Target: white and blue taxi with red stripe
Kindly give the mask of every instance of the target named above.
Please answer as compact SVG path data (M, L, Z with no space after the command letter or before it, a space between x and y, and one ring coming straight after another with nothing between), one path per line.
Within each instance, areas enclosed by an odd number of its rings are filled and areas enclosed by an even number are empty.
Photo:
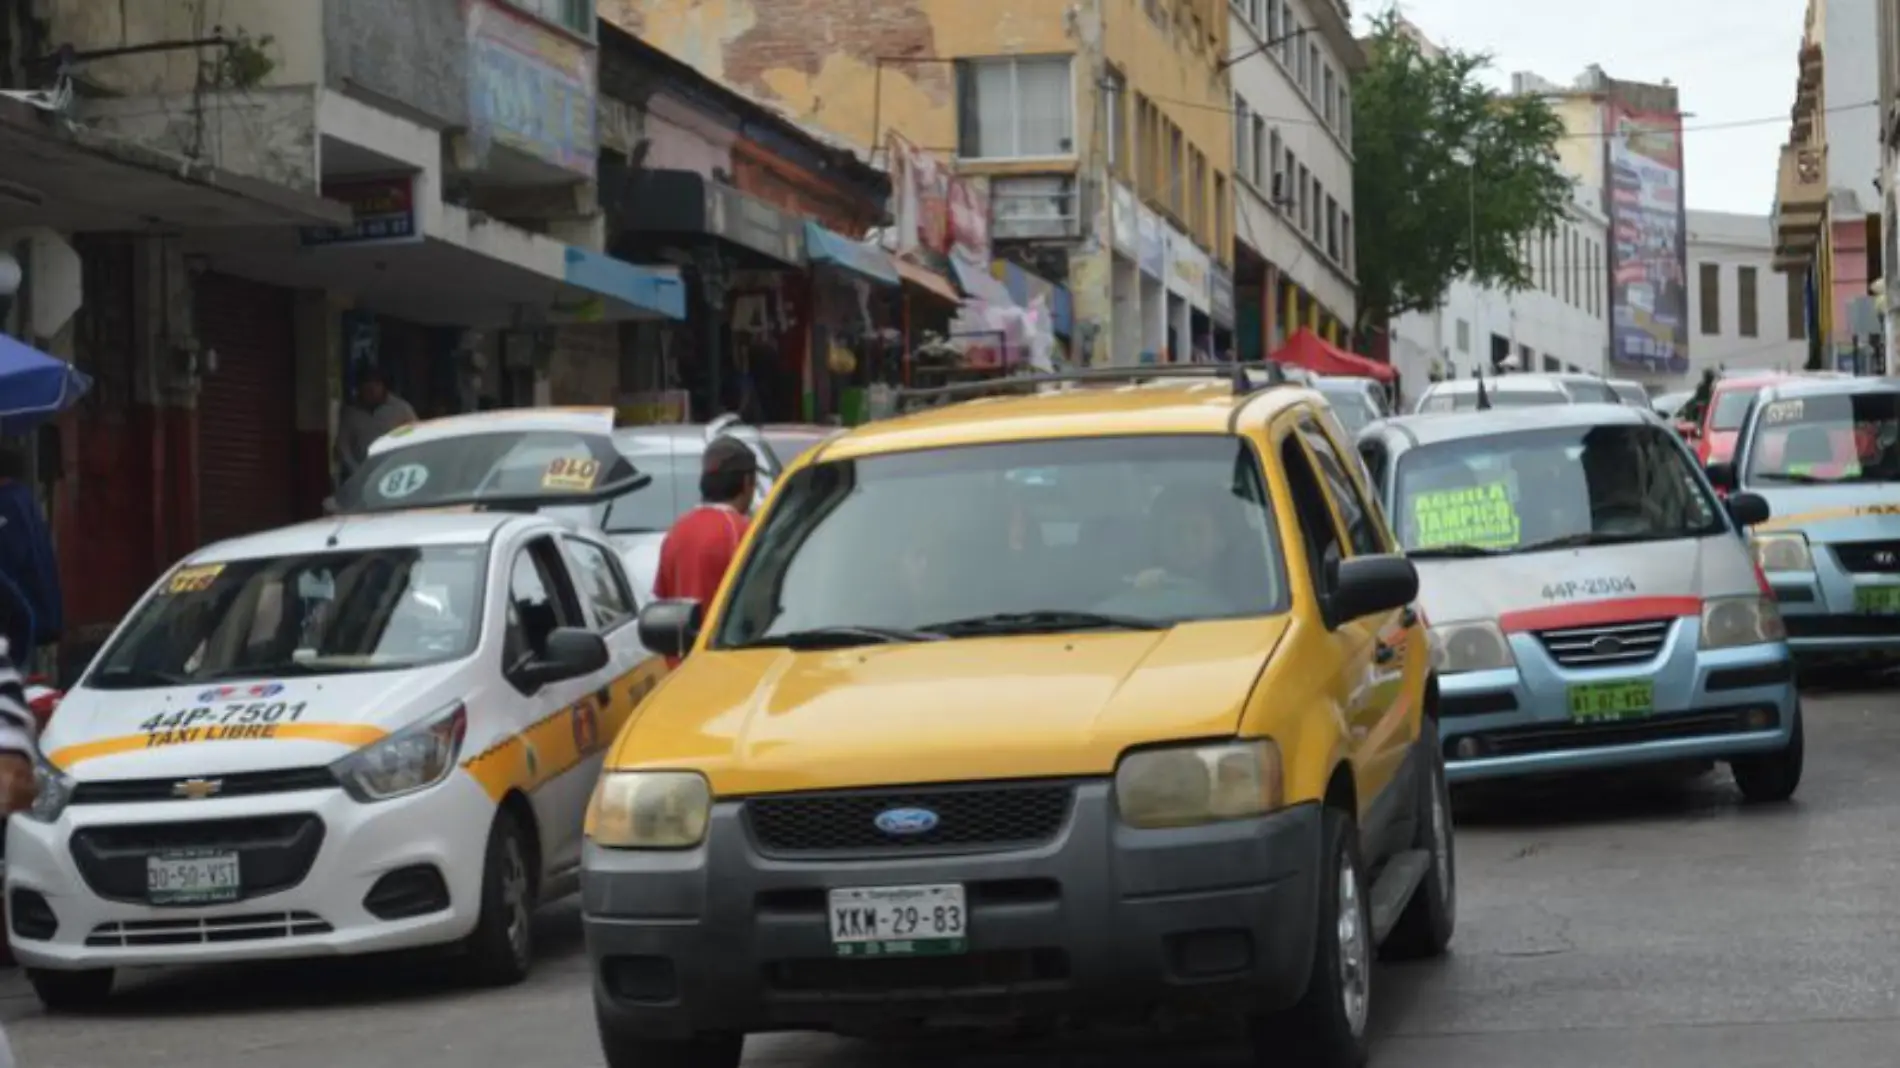
M1797 789L1803 762L1803 732L1793 664L1780 612L1741 534L1769 516L1761 496L1742 492L1720 500L1682 441L1653 414L1626 405L1582 404L1409 416L1374 423L1358 441L1399 539L1420 573L1421 601L1432 629L1448 780L1457 783L1668 762L1727 761L1743 794L1751 800L1784 800Z
M639 606L618 555L602 533L537 512L550 502L580 503L639 490L643 476L618 453L595 413L529 411L496 421L486 433L436 434L426 425L382 442L341 494L338 516L211 545L177 564L138 602L64 700L42 736L37 802L8 822L6 882L9 945L42 999L52 1009L82 1009L109 996L117 968L449 947L467 954L469 975L497 984L519 980L532 964L532 909L577 887L584 813L607 745L666 668L640 644L633 621Z

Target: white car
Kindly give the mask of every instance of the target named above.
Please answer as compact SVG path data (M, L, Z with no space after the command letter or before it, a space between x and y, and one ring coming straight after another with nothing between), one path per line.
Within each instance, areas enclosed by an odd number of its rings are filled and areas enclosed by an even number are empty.
M537 904L576 890L586 808L606 747L667 668L637 640L637 601L616 553L601 534L531 510L551 500L586 501L625 492L641 478L609 448L528 414L506 432L374 454L339 497L343 515L208 546L165 574L113 634L43 734L39 799L8 823L6 879L11 948L49 1009L82 1009L109 996L116 968L337 955L451 944L466 951L470 977L499 984L519 980L532 964L531 913Z

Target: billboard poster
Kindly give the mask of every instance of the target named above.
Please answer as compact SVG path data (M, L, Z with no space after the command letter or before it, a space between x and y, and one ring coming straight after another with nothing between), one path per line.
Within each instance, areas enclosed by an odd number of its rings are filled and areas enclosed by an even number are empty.
M1610 363L1620 370L1679 374L1688 372L1688 317L1681 125L1680 114L1638 111L1612 100L1606 107L1607 150L1606 175L1609 187L1611 348Z

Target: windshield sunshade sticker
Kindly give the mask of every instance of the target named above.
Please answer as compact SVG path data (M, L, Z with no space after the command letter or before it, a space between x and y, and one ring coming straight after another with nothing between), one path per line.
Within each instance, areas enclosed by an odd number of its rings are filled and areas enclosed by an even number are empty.
M585 492L593 489L600 473L600 461L589 458L562 457L551 461L547 466L541 482L543 489Z
M1632 576L1613 577L1606 576L1547 584L1542 589L1542 599L1553 601L1575 600L1579 598L1604 598L1636 593L1636 585Z
M1511 499L1506 481L1499 480L1472 487L1419 493L1411 499L1416 548L1423 549L1455 545L1470 545L1482 548L1511 548L1519 544L1522 537L1521 520Z
M596 692L544 716L519 733L505 737L482 752L463 761L462 766L497 803L513 789L529 793L611 746L640 704L655 689L668 670L662 657L646 660Z
M409 463L396 466L383 475L378 482L377 489L379 494L386 499L404 499L420 491L428 483L429 471L423 464Z
M178 595L202 592L210 588L225 568L225 564L211 564L181 568L174 572L166 584L165 593L172 595Z
M387 731L363 724L300 722L221 722L196 719L191 726L176 726L75 744L53 751L47 758L63 770L89 760L143 750L202 743L256 741L320 741L358 749L387 737ZM178 713L173 713L157 718L169 720ZM186 709L187 714L202 709Z
M1857 506L1839 506L1774 517L1756 527L1757 530L1770 530L1785 529L1829 520L1875 516L1900 516L1900 503L1883 503Z
M1703 600L1692 596L1647 596L1576 602L1502 613L1498 619L1499 629L1508 634L1590 627L1649 620L1663 620L1700 616Z

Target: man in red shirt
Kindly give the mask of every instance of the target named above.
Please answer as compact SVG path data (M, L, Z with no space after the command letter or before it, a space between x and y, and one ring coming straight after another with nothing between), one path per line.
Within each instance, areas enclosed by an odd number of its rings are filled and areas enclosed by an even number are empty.
M756 485L757 460L750 448L734 438L722 436L710 443L704 453L700 485L702 504L679 518L662 542L654 591L657 599L685 599L707 604L717 592L745 534Z

